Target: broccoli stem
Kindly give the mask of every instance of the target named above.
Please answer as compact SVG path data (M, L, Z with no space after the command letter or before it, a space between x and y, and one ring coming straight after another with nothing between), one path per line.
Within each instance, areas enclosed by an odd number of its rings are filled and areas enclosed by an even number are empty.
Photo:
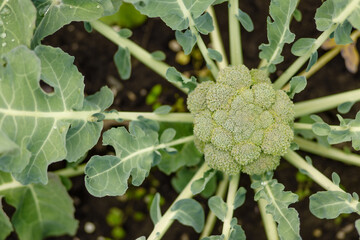
M266 235L268 240L276 240L280 239L278 237L277 227L276 223L273 218L272 215L267 213L266 210L267 201L264 199L260 199L256 202L258 202L258 204L261 215L265 230Z
M199 240L208 236L212 234L211 233L213 229L217 219L215 214L211 211L209 211L208 217L207 217L205 225L201 235L199 238ZM223 180L219 183L219 185L217 189L216 196L218 196L222 198L223 199L225 195L227 186L229 181L228 175L224 175L224 176Z
M223 57L223 61L219 62L217 62L219 69L222 69L228 66L228 62L226 54L224 47L223 41L222 41L220 32L215 13L213 6L210 6L207 10L213 20L214 29L215 30L210 33L211 44L212 43L214 49L221 53L221 54Z
M210 169L206 163L204 163L198 170L197 172L178 196L154 227L153 231L147 239L148 240L160 240L174 221L173 217L175 213L175 212L171 211L172 206L178 201L184 199L193 197L193 195L191 191L191 186L193 182L203 177L204 173Z
M128 120L137 120L139 116L142 116L148 119L164 122L175 122L188 123L192 123L193 121L193 116L189 113L172 113L161 115L150 112L124 112L120 111L122 112L116 112L102 113L105 115L105 119L108 120L115 120L119 119Z
M241 39L240 25L238 20L236 16L237 16L239 7L239 0L229 0L228 16L229 26L229 35L230 53L231 63L233 66L237 66L243 64L243 57Z
M98 20L91 22L91 25L94 29L114 43L124 48L128 48L131 54L140 61L155 72L161 76L166 79L166 72L170 66L165 63L161 61L155 60L150 53L139 46L130 40L122 37L114 30L110 27ZM189 91L181 87L180 83L170 82L182 91L186 93Z
M355 102L360 101L360 89L355 89L357 90L348 91L343 93L335 94L326 97L316 98L318 99L309 100L297 103L294 104L295 115L295 119L297 117L327 110L334 108L339 105L345 102Z
M360 166L360 157L359 155L350 153L346 153L336 148L332 147L327 147L323 145L310 141L304 139L300 137L294 137L294 142L298 144L301 150L327 158L328 158L342 162L347 164L351 164L356 166Z
M230 177L229 187L228 191L226 205L227 203L227 212L225 217L223 226L222 233L224 236L224 240L228 240L230 236L231 221L233 216L234 208L234 202L238 188L240 178L240 174L237 174Z

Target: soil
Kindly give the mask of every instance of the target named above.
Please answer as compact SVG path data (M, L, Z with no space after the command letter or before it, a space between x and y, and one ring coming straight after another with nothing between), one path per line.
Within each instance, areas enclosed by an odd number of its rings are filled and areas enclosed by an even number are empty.
M186 98L184 94L161 77L154 73L137 60L132 58L132 71L131 78L126 81L120 80L113 61L113 56L117 49L115 45L96 32L87 33L81 23L73 23L65 27L53 35L45 39L43 43L49 45L62 48L66 52L75 57L75 63L85 78L85 94L92 94L100 89L102 85L107 85L116 92L116 97L112 108L127 111L152 111L152 106L146 104L146 96L154 85L161 84L163 88L158 100L163 104L173 105L178 98ZM98 239L111 238L112 227L107 223L106 218L111 208L116 207L124 212L123 222L122 226L126 233L125 239L135 239L141 236L148 236L153 228L148 212L147 204L149 196L158 191L165 200L161 210L165 211L177 195L169 183L172 176L168 176L155 169L148 178L141 186L141 190L146 193L137 198L133 196L140 193L131 185L128 191L133 194L117 197L94 198L86 190L83 177L76 177L71 179L73 185L70 192L76 208L75 217L80 221L78 231L74 237L64 236L50 239L67 240L74 239ZM326 67L315 74L308 82L307 90L295 96L295 102L314 98L353 89L360 87L359 74L352 74L347 71L341 56L336 56ZM359 239L353 224L356 219L356 215L350 215L334 220L321 220L314 217L309 211L308 197L292 206L298 210L301 221L301 234L304 239ZM191 64L183 66L174 61L176 53L169 48L169 42L175 38L174 33L159 19L149 19L145 24L133 30L132 40L150 52L160 50L164 52L167 57L166 62L181 71L187 71L192 68ZM255 1L241 1L240 8L251 16L256 30L252 34L242 30L242 42L247 44L244 48L244 63L250 68L256 68L259 63L258 56L258 46L262 43L267 43L266 32L266 21L269 1L257 0ZM235 215L244 229L248 239L266 239L257 205L253 198L253 193L248 176L242 175L240 185L245 187L248 191L245 203L242 207L235 211ZM312 158L314 166L327 176L331 178L331 173L335 171L342 177L342 184L348 192L360 192L360 188L358 176L359 169L313 155L299 152L303 156L308 155ZM291 29L296 34L296 38L305 37L318 37L313 18L316 8L321 5L321 0L315 1L302 1L299 6L304 20L300 23L293 21ZM275 178L285 185L285 189L294 192L298 190L299 184L295 177L297 170L284 160L281 165L275 173ZM198 239L199 235L191 228L183 226L176 222L162 239L177 240ZM227 12L227 6L223 4L216 7L216 11L224 43L228 43ZM277 67L276 73L271 76L273 80L279 75L296 59L290 52L290 48L286 46L283 54L286 60ZM338 124L336 116L337 112L333 110L320 115L329 123ZM94 154L106 154L107 150L99 145L89 153L89 157ZM310 187L312 193L323 190L314 182ZM359 109L359 105L355 105L348 116L353 118ZM96 227L92 233L87 233L84 227L92 224ZM222 226L218 223L214 230L214 234L219 234ZM203 204L206 210L206 199L196 198ZM325 52L320 49L319 56Z

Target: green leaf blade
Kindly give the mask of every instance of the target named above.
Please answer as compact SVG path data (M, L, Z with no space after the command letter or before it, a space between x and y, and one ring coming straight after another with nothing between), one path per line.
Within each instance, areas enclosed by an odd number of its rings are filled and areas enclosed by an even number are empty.
M25 45L29 47L35 26L36 14L36 10L34 6L30 0L18 0L6 1L1 1L0 10L0 55L7 52L16 47L20 45Z
M160 194L158 193L156 193L154 198L151 204L150 209L150 216L153 223L155 226L158 223L161 218L160 203Z
M126 80L130 78L131 70L131 57L130 52L128 48L124 48L120 46L119 46L117 51L114 56L114 61L121 79Z
M6 238L13 230L12 224L9 219L8 217L2 209L1 196L0 199L0 230L1 228L0 235L0 239L6 239Z
M213 196L208 200L208 204L210 209L217 217L218 218L222 221L224 221L226 215L228 210L228 208L226 204L221 197L217 196Z
M131 123L129 127L129 133L124 127L112 128L103 134L103 145L112 145L116 152L116 156L95 156L90 159L85 169L85 181L88 191L95 196L103 196L108 195L112 196L124 194L127 188L127 181L131 174L132 178L132 184L137 186L140 185L148 174L154 159L156 156L156 147L158 144L158 133L150 129L144 129L144 130L137 126L135 126Z
M193 227L196 232L200 233L203 230L205 218L203 209L201 205L196 201L192 199L183 199L178 201L171 207L171 211L174 212L174 216L171 218L177 220L184 225L185 225Z

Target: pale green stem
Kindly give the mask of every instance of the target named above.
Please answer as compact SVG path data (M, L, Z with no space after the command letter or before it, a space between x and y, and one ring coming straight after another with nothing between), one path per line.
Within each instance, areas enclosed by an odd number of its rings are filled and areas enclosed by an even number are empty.
M243 63L243 58L241 40L240 24L236 16L238 15L239 4L239 0L229 0L229 9L228 13L229 23L229 33L230 55L231 63L234 67Z
M110 112L102 113L105 115L105 119L108 120L115 120L119 119L126 120L137 120L139 116L149 119L164 122L173 122L192 123L193 121L193 116L189 113L173 113L165 114L161 115L150 112L125 112L119 111L121 112Z
M161 76L166 79L166 72L170 66L163 62L154 59L152 55L147 51L142 48L130 40L122 37L114 30L110 27L100 21L94 21L90 23L94 29L100 33L111 41L123 48L128 48L131 54L141 62ZM186 93L189 91L181 87L180 83L170 82L177 87L182 91Z
M344 126L346 127L333 125L328 125L331 129L332 130L337 131L348 130L353 133L360 132L360 127L356 127ZM312 128L313 124L305 123L294 123L294 127L295 129L304 130L312 130Z
M53 172L54 173L59 176L67 177L69 178L79 176L84 174L85 166L86 168L86 163L79 165L75 167L70 167L58 170Z
M314 154L327 158L339 161L344 163L353 165L358 166L360 167L360 156L356 154L350 153L345 153L345 152L333 147L327 147L318 143L313 142L308 140L306 140L300 137L294 137L294 142L298 144L301 150Z
M332 191L343 191L340 187L335 184L325 176L318 170L310 164L305 161L302 157L293 151L289 149L288 150L288 151L283 157L290 163L294 166L299 169L305 170L307 173L307 175L322 187L327 190Z
M161 218L156 224L152 232L148 238L146 239L149 240L157 240L161 239L173 222L174 221L173 217L177 213L171 210L171 209L174 204L180 200L194 197L191 191L191 186L193 182L203 177L204 173L210 169L206 163L204 163L198 170L197 172L172 204Z
M324 111L334 108L343 103L348 102L355 102L360 101L360 89L349 91L342 93L336 94L329 96L301 102L293 104L295 105L294 111L295 109L295 117L299 117L301 116Z
M11 182L2 183L0 186L0 194L3 191L5 191L21 187L25 187L27 185L22 185L21 183L17 181L16 181L13 177Z
M266 205L268 204L266 200L264 199L260 199L256 202L258 202L259 209L261 214L263 225L264 223L265 232L268 240L279 240L278 235L276 222L274 220L271 214L268 214L266 211Z
M225 216L222 232L224 236L224 240L228 240L230 236L231 222L233 216L234 208L234 202L238 188L240 178L240 174L235 175L231 176L229 184L229 188L228 190L226 203L227 205L227 212Z
M215 13L213 6L210 6L207 10L213 20L214 29L215 30L210 33L211 44L212 43L214 49L220 53L222 55L223 59L221 62L217 62L218 67L221 69L222 69L228 66L228 62L221 35L217 21Z
M208 217L207 217L205 225L200 237L198 238L201 239L210 235L215 225L217 217L216 216L212 211L209 211ZM223 199L225 195L226 191L226 188L228 184L228 175L224 175L224 178L220 183L217 190L216 195L217 196L221 197Z
M274 83L274 88L277 89L281 89L290 79L292 77L296 74L303 65L311 56L329 37L331 33L335 30L338 25L339 24L333 24L330 28L323 32L316 40L313 44L311 48L302 56L297 59Z

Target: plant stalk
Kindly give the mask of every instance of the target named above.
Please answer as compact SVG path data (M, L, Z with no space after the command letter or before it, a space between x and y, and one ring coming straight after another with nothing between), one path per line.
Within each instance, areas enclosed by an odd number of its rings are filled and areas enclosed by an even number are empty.
M236 174L238 175L231 176L229 184L229 186L226 203L227 205L227 212L225 217L223 226L222 233L224 236L224 240L228 240L230 236L231 222L233 216L234 208L234 202L238 188L240 178L240 174Z
M305 170L307 173L307 175L320 185L320 186L329 191L343 191L340 187L335 184L325 176L318 170L310 164L305 161L302 157L293 151L289 149L288 150L288 151L283 157L290 163L294 166L299 169Z
M180 200L193 197L193 195L191 191L191 186L193 182L203 177L204 173L210 169L206 163L204 163L198 170L197 172L186 186L171 205L154 227L153 231L147 239L148 240L157 240L161 239L173 222L174 220L173 218L176 213L176 212L171 211L172 206L177 202Z
M276 223L273 218L272 215L267 213L266 210L267 201L264 199L260 198L257 202L258 202L259 209L261 214L263 225L264 223L265 232L268 240L276 240L280 239L278 237L277 227Z
M163 62L154 59L152 55L141 47L130 40L122 37L114 30L112 28L98 20L91 22L91 26L97 31L107 38L111 41L123 48L128 48L131 54L140 61L155 72L161 76L166 79L166 72L170 66ZM170 82L182 91L186 93L189 91L181 87L180 83Z
M350 153L345 153L345 152L333 147L327 147L318 143L313 142L296 136L293 141L298 144L301 150L327 158L328 158L348 164L354 165L360 167L360 156L356 154Z
M335 94L330 96L318 98L317 99L309 100L293 104L296 106L294 107L295 113L295 117L299 117L305 115L311 114L313 113L320 112L334 108L341 104L345 102L355 102L360 101L360 89L355 89L357 90L348 91L343 93Z
M210 235L213 229L216 222L216 215L211 211L209 211L208 217L207 217L205 225L200 237L199 240ZM227 186L229 181L228 176L229 175L224 175L224 178L220 183L217 190L216 195L217 196L221 197L223 199L225 195L226 191L226 186Z
M108 112L102 113L105 115L105 119L108 120L119 120L117 119L126 120L137 120L139 116L145 117L145 118L158 121L165 122L173 122L192 123L193 121L193 116L189 113L174 113L164 114L162 115L150 112L125 112L121 111L119 112Z
M75 167L70 167L58 170L53 172L54 173L59 176L61 176L69 178L79 176L84 174L85 166L86 168L86 162Z
M243 62L243 55L242 50L241 37L240 24L236 16L237 16L239 7L239 0L229 0L228 18L229 24L229 33L230 55L231 61L230 61L233 66L237 66L242 64Z
M223 59L221 62L217 62L219 69L222 69L228 66L228 62L221 35L215 13L213 6L210 6L207 10L213 20L214 29L215 30L210 33L211 44L212 43L214 49L220 53L222 55Z

